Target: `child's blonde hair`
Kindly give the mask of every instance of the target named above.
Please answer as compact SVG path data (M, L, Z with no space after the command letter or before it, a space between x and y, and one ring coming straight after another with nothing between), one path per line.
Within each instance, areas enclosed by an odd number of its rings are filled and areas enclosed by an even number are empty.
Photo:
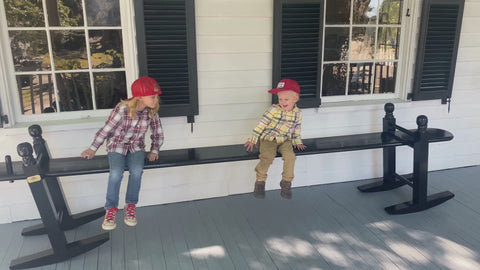
M127 100L123 100L118 103L117 106L125 104L127 106L128 110L129 116L131 119L135 119L137 118L136 114L136 110L138 102L138 97L135 97ZM160 107L159 103L158 102L154 108L149 108L148 116L151 119L157 114ZM160 98L159 96L159 100L160 102Z

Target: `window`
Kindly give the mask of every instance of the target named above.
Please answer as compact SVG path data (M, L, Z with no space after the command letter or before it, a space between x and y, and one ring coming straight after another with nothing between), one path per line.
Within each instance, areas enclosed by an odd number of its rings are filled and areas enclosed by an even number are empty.
M142 76L146 75L155 78L160 84L162 91L162 105L161 116L186 116L189 123L194 122L194 115L198 115L198 103L196 57L194 0L144 0L134 2L136 17L136 26L139 69Z
M127 98L125 67L119 0L3 0L3 5L11 51L11 56L17 88L12 99L17 102L15 107L19 116L24 116L50 113L61 114L74 111L90 111L113 108L122 99Z
M403 0L373 0L369 1L355 0L275 0L274 20L281 22L278 26L275 22L274 37L274 48L273 85L281 78L289 78L296 79L300 84L302 91L300 107L315 107L319 105L322 98L329 101L338 101L368 99L382 99L395 97L399 91L397 85L400 42L402 27Z

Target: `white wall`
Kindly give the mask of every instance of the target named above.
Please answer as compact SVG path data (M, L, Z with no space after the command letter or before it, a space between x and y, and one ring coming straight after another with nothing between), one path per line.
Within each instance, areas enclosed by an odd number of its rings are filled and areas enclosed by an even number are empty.
M196 118L192 134L185 117L163 118L166 138L164 149L231 144L240 144L244 142L270 102L271 98L267 91L271 85L272 18L273 0L197 0L196 5L197 42L200 113ZM480 82L480 3L475 0L466 0L455 82L450 113L440 101L408 102L396 103L395 115L399 124L408 128L416 128L415 122L417 115L424 114L429 117L429 127L445 128L455 134L454 141L431 145L429 170L435 170L480 164ZM143 184L140 196L140 206L206 198L251 192L255 178L253 169L257 161L238 162L148 170L144 172ZM295 186L301 186L355 180L376 177L382 175L381 150L372 150L309 156L302 156L297 159ZM319 109L304 109L303 137L308 138L380 131L384 103L364 105L351 103L343 106L323 106ZM77 120L73 123L53 124L40 123L44 130L44 137L47 141L54 157L76 156L89 145L96 130L102 126L105 118ZM76 213L103 206L108 174L98 174L63 178L62 183L71 211ZM37 218L38 213L25 180L12 183L0 182L0 223ZM15 146L22 141L32 142L25 126L0 130L0 156L10 154L14 160L19 160ZM397 150L397 169L399 173L410 173L412 168L412 150L403 146ZM267 189L277 189L282 167L281 160L275 160L267 184ZM106 153L103 146L98 154Z

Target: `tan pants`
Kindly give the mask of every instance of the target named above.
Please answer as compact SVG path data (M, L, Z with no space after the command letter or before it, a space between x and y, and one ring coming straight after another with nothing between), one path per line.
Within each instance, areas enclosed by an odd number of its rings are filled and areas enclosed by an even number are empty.
M267 174L268 170L274 159L278 151L282 156L283 162L283 171L282 176L283 180L288 181L292 181L294 177L294 169L296 157L293 151L293 147L292 142L288 140L280 144L275 141L270 142L265 140L260 140L260 151L259 158L260 160L255 169L257 181L265 181L267 178Z

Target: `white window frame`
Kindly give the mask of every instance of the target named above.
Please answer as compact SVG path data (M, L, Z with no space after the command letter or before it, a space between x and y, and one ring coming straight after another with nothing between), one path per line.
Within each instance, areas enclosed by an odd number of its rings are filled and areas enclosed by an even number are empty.
M0 21L0 58L4 60L0 62L0 98L4 115L8 115L9 123L4 125L4 127L12 127L19 123L27 123L43 121L86 119L94 117L105 117L110 113L111 109L107 109L83 111L76 111L56 113L25 115L21 113L19 98L17 89L16 74L21 74L21 72L15 72L13 62L9 40L7 24L3 0L0 0L0 14L2 14ZM121 27L98 27L98 29L122 29L122 35L125 67L121 69L114 69L117 71L125 70L126 83L128 96L131 96L129 87L138 75L138 66L136 58L135 28L133 4L133 1L129 1L119 0L121 21ZM46 74L51 74L54 83L55 95L57 94L53 55L51 55L52 70L45 72L46 71L29 72L27 73ZM92 72L91 68L87 69L67 71L63 70L60 73L71 72ZM90 64L90 58L88 36L86 36L86 43L88 58ZM41 29L52 30L58 29L58 27L48 27L46 22L46 27L41 27ZM72 27L76 30L83 30L87 29L86 23L82 27ZM86 22L86 10L83 7L84 18L84 22ZM46 10L45 1L42 1L44 10ZM82 6L85 7L85 2L82 0ZM91 77L91 85L93 85L93 77ZM49 19L45 17L45 22ZM87 28L92 29L92 26Z
M401 33L399 42L400 48L397 62L397 70L395 86L395 92L391 93L356 95L326 96L321 96L322 104L356 101L371 101L373 102L381 100L406 100L411 88L413 75L412 69L414 69L412 64L410 64L415 50L416 45L412 46L409 44L416 44L417 39L416 36L418 29L413 22L417 19L416 15L421 6L421 1L409 0L403 0L402 21L400 28ZM326 61L322 61L322 66L320 80L323 80L323 66ZM325 28L326 8L324 8L324 17L323 27ZM376 37L378 34L378 27L383 26L376 23ZM324 42L322 42L322 60L324 55ZM350 40L351 42L352 26L350 22ZM350 57L346 64L350 68ZM323 41L325 37L325 29L323 31ZM352 17L353 9L351 9L350 17ZM368 25L358 25L358 27L363 27ZM326 63L337 62L338 61L329 61ZM345 27L345 25L340 25L337 27ZM346 82L346 86L348 89L348 82ZM406 16L408 10L409 17ZM319 84L323 86L323 81ZM327 26L332 28L332 25Z

